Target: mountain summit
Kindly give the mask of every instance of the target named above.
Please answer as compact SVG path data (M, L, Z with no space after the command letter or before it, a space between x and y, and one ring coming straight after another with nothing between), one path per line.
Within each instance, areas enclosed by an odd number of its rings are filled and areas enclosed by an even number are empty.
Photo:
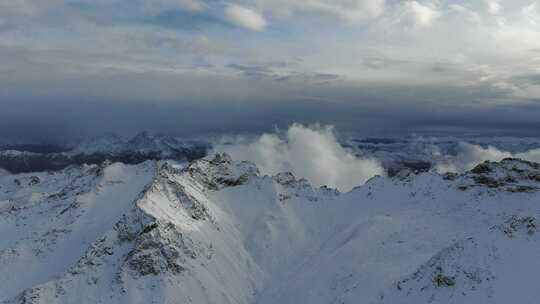
M345 194L325 187L317 188L289 173L262 177L253 163L232 161L227 155L219 154L179 166L162 161L147 161L138 165L110 164L74 166L55 173L0 175L0 224L3 234L0 245L0 302L4 304L35 303L245 303L509 303L534 303L537 297L536 278L540 265L537 255L540 245L538 232L540 165L515 159L483 163L465 174L403 173L392 178L377 177Z

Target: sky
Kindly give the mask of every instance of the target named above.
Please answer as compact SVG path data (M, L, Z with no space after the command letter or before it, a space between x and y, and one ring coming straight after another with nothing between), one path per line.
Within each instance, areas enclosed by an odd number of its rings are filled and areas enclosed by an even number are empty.
M262 132L297 123L333 124L340 130L370 134L389 134L426 131L487 132L530 135L540 128L540 1L528 0L426 1L358 0L12 0L0 2L0 139L71 139L107 132L130 134L143 130L180 135L232 132Z

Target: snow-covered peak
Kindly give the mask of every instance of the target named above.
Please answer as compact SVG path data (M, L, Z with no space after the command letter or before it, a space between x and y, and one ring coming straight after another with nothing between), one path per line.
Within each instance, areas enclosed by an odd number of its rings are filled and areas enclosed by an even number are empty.
M72 167L52 174L40 173L0 176L0 227L4 237L0 239L0 303L18 304L101 303L198 303L202 304L341 303L413 304L420 303L535 303L537 295L536 278L540 263L536 255L540 247L540 236L537 232L540 192L532 188L540 186L537 176L539 165L512 159L482 165L463 175L413 174L396 178L379 177L345 194L326 187L315 189L304 179L297 179L292 173L282 173L273 177L261 176L253 163L233 161L228 155L219 154L189 163L182 169L165 161L128 165L118 163ZM495 188L481 182L485 177L505 184ZM527 184L529 191L498 191Z
M81 143L72 150L69 154L74 155L81 155L104 154L115 156L126 155L132 155L137 154L143 156L151 156L163 158L172 157L182 155L191 149L204 148L206 144L198 142L180 140L171 136L156 134L146 131L137 134L129 140L123 137L113 134L106 134Z
M180 144L175 138L164 135L156 135L149 132L141 132L132 138L127 144L125 148L127 151L131 151L140 153L145 154L157 153L161 153L169 155L173 154L176 149Z
M85 154L87 155L96 153L103 154L116 154L120 153L124 151L127 140L123 137L120 136L113 133L108 133L101 136L99 136L83 142L76 146L71 152L73 154Z

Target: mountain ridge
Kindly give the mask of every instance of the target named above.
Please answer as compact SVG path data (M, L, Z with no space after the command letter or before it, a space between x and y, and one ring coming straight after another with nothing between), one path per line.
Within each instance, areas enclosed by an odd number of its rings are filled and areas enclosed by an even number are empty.
M521 293L515 298L526 302L536 294L529 281L539 265L533 254L540 246L536 231L539 209L537 205L540 165L515 159L483 163L465 174L403 173L393 178L377 177L345 194L325 187L315 188L290 173L282 173L272 177L261 175L252 163L232 161L227 155L218 154L181 167L165 162L148 161L139 165L109 164L73 167L61 172L2 176L0 203L0 226L11 238L0 242L0 256L3 303L233 303L333 303L420 303L476 303L483 301L503 304L516 287ZM60 265L44 263L57 259L64 246L80 244ZM30 273L21 276L22 266L34 265L33 270L42 274L36 278ZM510 263L516 270L507 269Z
M39 153L27 151L7 150L0 151L0 167L13 173L18 173L44 171L57 171L72 165L93 164L99 164L107 160L113 162L122 162L128 164L138 164L148 160L157 160L168 159L182 161L191 161L205 156L210 148L209 144L201 141L183 140L164 135L155 135L148 132L142 132L129 139L111 133L84 141L66 151L47 153Z

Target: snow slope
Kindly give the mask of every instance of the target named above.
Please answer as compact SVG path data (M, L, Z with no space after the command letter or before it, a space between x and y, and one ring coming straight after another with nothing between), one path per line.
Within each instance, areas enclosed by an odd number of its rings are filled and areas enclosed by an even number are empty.
M535 279L540 268L540 245L538 233L540 165L509 158L499 163L485 163L462 175L426 173L416 175L403 172L394 178L375 177L365 185L344 194L325 187L314 188L305 180L284 172L273 177L261 176L253 163L233 162L226 154L199 160L180 169L165 162L151 162L130 166L120 164L74 167L52 174L0 175L0 229L5 237L0 239L0 303L361 303L534 303L540 294Z

